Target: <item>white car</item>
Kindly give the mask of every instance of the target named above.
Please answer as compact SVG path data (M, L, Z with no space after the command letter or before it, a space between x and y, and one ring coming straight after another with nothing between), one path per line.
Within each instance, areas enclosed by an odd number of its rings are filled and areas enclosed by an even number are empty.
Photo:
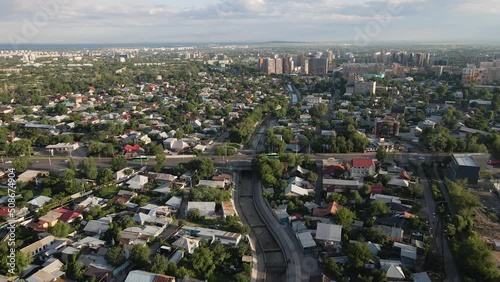
M12 161L5 161L5 164L12 164Z
M418 160L425 160L426 158L422 156L418 158L420 159Z

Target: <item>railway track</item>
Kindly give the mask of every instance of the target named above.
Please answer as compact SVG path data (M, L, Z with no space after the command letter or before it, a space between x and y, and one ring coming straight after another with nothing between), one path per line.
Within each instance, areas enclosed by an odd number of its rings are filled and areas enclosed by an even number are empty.
M268 228L264 221L260 216L255 205L253 195L253 189L254 185L252 172L242 172L240 176L241 181L238 187L238 197L240 207L242 214L242 220L251 227L251 231L256 239L256 250L257 254L262 254L264 259L265 271L264 277L259 277L258 281L275 282L285 281L286 271L286 263L282 249L274 236Z

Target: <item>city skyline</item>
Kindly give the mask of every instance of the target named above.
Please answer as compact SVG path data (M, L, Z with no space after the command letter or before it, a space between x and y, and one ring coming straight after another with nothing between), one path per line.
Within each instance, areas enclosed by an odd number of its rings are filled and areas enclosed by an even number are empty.
M80 44L91 43L114 44L177 42L207 43L216 42L255 42L278 41L374 43L383 41L470 42L488 42L499 41L491 36L500 26L497 18L500 13L500 2L493 0L472 1L468 0L453 1L443 0L438 3L428 0L371 1L367 0L316 1L300 0L283 1L279 0L258 0L212 1L190 0L165 4L165 1L151 0L139 2L112 0L104 3L93 0L82 2L75 2L64 0L38 1L22 1L6 0L1 4L0 19L0 33L5 34L0 43L7 44Z

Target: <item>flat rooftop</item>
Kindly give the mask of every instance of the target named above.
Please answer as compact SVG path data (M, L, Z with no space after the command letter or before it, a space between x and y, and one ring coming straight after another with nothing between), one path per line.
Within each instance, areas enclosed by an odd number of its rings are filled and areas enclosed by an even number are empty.
M472 156L462 155L455 155L453 156L459 166L480 167L479 166L479 165L476 161Z

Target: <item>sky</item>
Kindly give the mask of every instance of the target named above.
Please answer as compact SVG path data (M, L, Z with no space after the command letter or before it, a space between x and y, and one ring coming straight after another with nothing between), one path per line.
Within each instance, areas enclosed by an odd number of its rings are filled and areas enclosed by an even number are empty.
M304 42L340 42L365 43L385 41L454 42L490 42L499 41L500 19L500 0L181 0L85 0L81 1L67 0L0 0L0 43L15 44L72 44L153 43L198 42L202 43L233 42L297 41Z

